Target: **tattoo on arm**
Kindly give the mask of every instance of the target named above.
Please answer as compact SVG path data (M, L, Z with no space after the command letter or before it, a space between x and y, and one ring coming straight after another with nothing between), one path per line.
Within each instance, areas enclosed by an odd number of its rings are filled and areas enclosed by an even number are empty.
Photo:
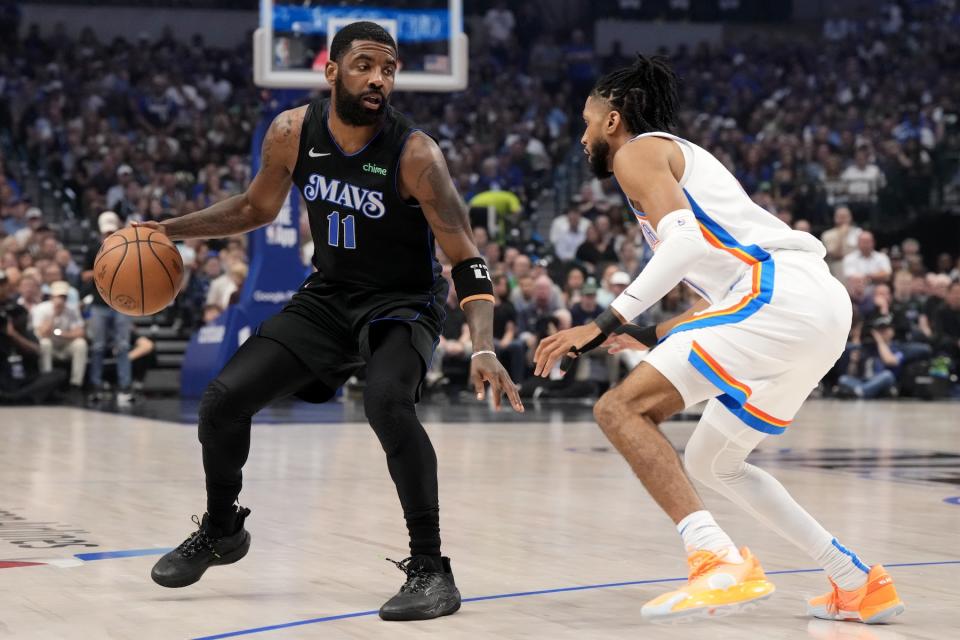
M469 230L469 219L465 205L456 191L449 176L439 164L440 161L431 161L420 173L415 184L415 193L426 194L421 201L421 205L427 207L436 213L438 225L435 231L441 231L447 233L456 233Z
M292 179L289 168L283 165L284 154L294 153L300 131L290 111L283 113L273 122L264 139L261 154L261 165L258 173L247 192L227 198L199 211L161 223L163 229L172 240L195 238L209 238L222 237L246 232L268 223L273 219L291 185Z

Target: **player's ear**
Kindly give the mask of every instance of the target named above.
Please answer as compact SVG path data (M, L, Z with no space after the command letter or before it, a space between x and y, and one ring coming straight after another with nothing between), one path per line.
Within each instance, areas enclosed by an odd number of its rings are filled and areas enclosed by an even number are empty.
M326 79L330 86L333 87L336 81L338 70L338 64L332 60L328 60L325 66L324 73Z
M615 110L611 110L608 114L605 123L605 131L608 135L612 135L618 127L621 121L621 114Z

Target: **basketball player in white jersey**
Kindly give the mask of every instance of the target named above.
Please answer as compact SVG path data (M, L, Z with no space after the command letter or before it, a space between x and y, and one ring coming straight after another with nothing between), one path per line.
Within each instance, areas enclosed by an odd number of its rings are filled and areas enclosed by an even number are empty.
M820 618L877 623L904 611L888 572L881 565L867 566L806 512L773 476L744 460L763 439L785 432L808 394L843 352L851 322L851 303L843 286L828 272L823 244L809 234L793 230L752 201L725 167L707 151L668 132L677 116L676 77L663 60L639 57L633 65L601 77L586 101L583 116L586 127L582 142L597 177L616 176L655 255L636 279L593 324L562 331L542 341L536 353L536 375L547 375L558 362L602 345L653 349L647 357L620 385L603 395L594 408L598 423L656 501L676 525L688 553L689 583L646 603L641 615L653 620L675 620L736 612L769 597L775 589L748 548L737 548L704 507L671 445L658 428L660 422L684 408L708 399L703 416L686 447L684 461L688 474L717 491L809 554L829 575L832 591L807 603L809 614ZM688 312L657 326L642 328L628 324L683 280L701 297Z

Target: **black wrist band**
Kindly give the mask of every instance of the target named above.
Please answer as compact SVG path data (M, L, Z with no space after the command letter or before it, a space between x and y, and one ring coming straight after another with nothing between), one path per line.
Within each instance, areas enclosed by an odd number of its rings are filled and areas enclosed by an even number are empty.
M600 329L604 337L615 331L617 328L623 325L622 321L618 317L611 308L609 308L602 312L594 321Z
M656 330L656 325L651 325L644 327L640 327L630 323L619 326L614 332L616 334L626 334L635 339L642 344L651 348L657 345L658 341Z

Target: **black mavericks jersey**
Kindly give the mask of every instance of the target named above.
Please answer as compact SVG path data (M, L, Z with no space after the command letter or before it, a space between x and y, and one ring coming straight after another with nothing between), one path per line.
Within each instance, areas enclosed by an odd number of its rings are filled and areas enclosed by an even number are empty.
M418 130L408 118L388 105L382 129L358 152L350 155L342 151L330 132L328 123L329 99L313 101L307 108L300 137L298 158L292 177L306 202L314 248L313 263L323 281L386 290L426 292L431 289L442 270L435 257L435 244L432 232L416 200L401 198L399 191L399 166L404 145L412 132Z

